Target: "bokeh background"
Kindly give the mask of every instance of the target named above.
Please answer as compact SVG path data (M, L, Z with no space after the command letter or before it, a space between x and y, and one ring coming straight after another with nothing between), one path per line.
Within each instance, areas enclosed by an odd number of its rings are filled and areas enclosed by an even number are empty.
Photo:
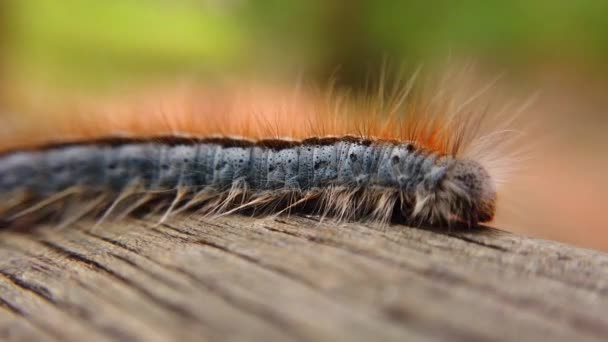
M2 0L0 4L0 115L19 115L19 110L40 95L57 96L73 93L102 94L114 89L143 88L150 84L173 84L187 79L208 80L225 78L262 79L289 78L299 74L322 85L335 78L338 86L365 92L364 84L375 77L387 59L413 70L421 65L430 68L447 60L476 65L470 77L478 79L480 89L486 80L503 75L487 95L489 101L511 101L524 103L535 93L535 101L523 112L521 120L526 133L519 145L530 151L501 197L501 205L495 225L506 230L608 251L608 228L604 214L608 213L608 62L608 2L596 0L560 1L469 1L309 0L305 1L201 0Z

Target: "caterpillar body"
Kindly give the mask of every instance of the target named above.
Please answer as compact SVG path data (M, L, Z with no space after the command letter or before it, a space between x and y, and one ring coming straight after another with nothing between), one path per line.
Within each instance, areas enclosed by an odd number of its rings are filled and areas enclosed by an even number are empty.
M302 211L343 220L398 221L416 225L457 224L475 225L492 220L496 209L498 179L487 159L471 157L470 150L479 151L479 143L470 132L479 126L478 117L412 115L412 107L404 111L402 98L386 112L363 110L346 117L336 111L314 109L310 112L298 115L265 116L262 120L242 122L242 116L224 114L215 107L196 108L197 114L176 129L175 122L183 123L184 114L163 129L145 127L138 121L140 135L117 136L115 126L90 137L84 134L66 142L27 144L5 148L0 157L0 218L6 225L17 225L20 221L37 222L53 217L66 224L85 217L120 218L135 212L161 213L161 222L186 209L208 215L220 215L238 212L258 214L278 214ZM195 127L189 136L183 136L185 126ZM270 125L278 130L273 134L264 134ZM283 132L291 132L288 139L279 137ZM155 121L149 111L145 122ZM104 122L113 121L106 116Z

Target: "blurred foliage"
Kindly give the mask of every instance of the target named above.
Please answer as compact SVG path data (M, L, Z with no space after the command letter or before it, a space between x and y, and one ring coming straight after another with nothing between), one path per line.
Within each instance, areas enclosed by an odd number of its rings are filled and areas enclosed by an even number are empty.
M592 0L570 1L532 1L528 0L494 1L434 1L431 8L428 2L401 2L386 0L380 0L374 2L369 8L370 25L376 38L380 40L380 44L389 46L398 54L435 54L448 47L458 50L462 49L484 54L491 54L494 58L524 60L528 58L555 57L566 54L591 53L597 56L608 54L608 27L605 17L608 12L608 2Z
M234 0L179 1L161 0L3 0L1 18L8 41L4 46L5 62L13 72L62 83L101 84L117 80L179 74L207 75L248 71L261 72L287 70L306 70L324 79L337 69L348 82L358 82L386 56L395 61L405 61L412 64L444 57L450 54L471 56L493 63L526 66L541 63L587 66L604 71L608 54L608 1L592 0L564 1L517 0L505 1L465 1L321 0L295 1L273 0L260 1Z
M98 1L76 0L14 0L9 8L12 22L11 41L11 56L17 65L18 69L48 76L104 81L128 74L140 75L182 71L206 67L223 68L235 63L245 47L244 37L234 18L217 12L197 9L194 3L172 4L159 1L111 0Z

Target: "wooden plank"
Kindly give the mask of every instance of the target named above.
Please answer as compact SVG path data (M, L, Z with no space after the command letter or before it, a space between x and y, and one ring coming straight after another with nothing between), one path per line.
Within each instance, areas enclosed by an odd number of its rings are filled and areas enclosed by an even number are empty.
M0 232L0 338L18 340L141 340L149 341L188 340L449 340L527 340L602 341L608 336L608 255L552 242L520 237L492 229L440 230L431 231L395 225L385 227L355 223L339 224L300 217L258 218L228 216L220 218L180 217L158 226L155 219L133 219L96 226L88 222L62 229L44 227L30 234L6 231Z

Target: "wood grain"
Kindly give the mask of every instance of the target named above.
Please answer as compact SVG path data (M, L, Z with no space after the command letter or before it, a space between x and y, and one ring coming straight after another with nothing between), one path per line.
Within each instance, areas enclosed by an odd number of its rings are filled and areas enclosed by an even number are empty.
M0 233L0 338L16 340L119 340L131 341L204 340L307 340L466 341L506 340L603 341L608 337L608 255L552 242L525 238L491 229L475 230L424 230L395 225L387 227L358 224L338 224L299 217L261 218L230 216L212 220L188 217L177 218L166 224L157 225L155 219L133 219L94 227L91 223L60 229L45 227L29 234L6 231Z

